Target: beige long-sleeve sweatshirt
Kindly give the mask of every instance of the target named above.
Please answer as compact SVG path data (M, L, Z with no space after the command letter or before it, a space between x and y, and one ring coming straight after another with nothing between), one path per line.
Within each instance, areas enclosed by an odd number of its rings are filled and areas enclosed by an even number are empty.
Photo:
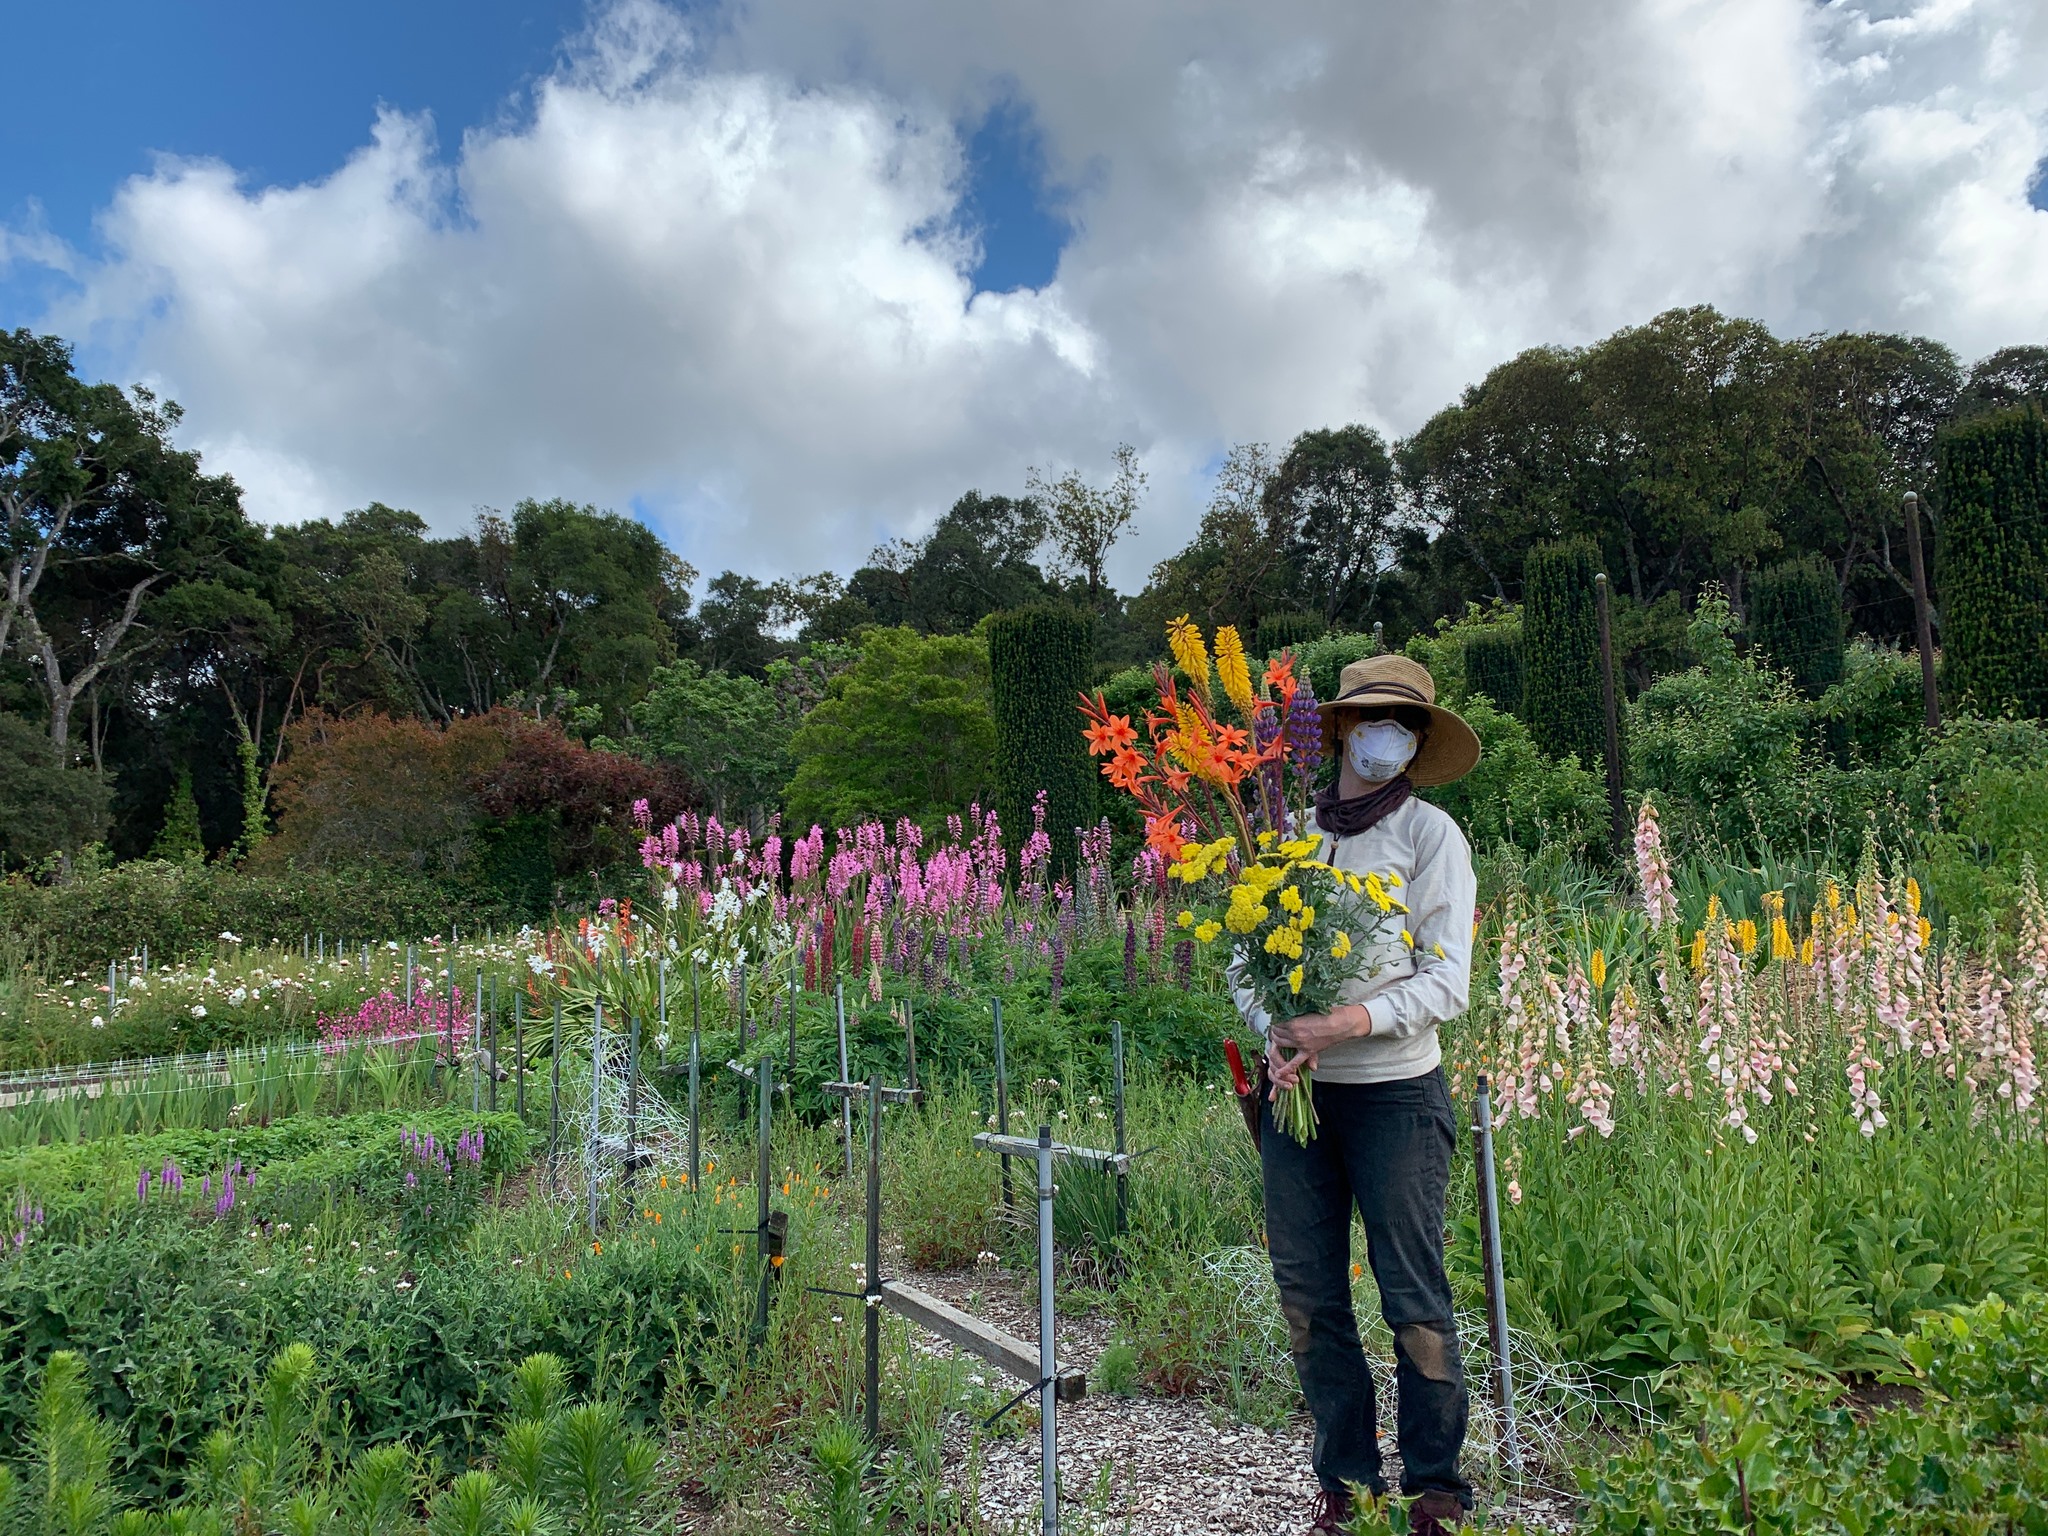
M1341 1003L1364 1005L1373 1019L1371 1035L1343 1040L1321 1052L1314 1072L1319 1080L1336 1083L1393 1081L1424 1075L1441 1060L1437 1026L1458 1016L1467 1008L1476 884L1469 844L1450 814L1413 797L1366 832L1338 840L1325 835L1319 857L1350 873L1397 874L1403 885L1394 893L1410 907L1405 922L1415 941L1411 950L1393 930L1366 955L1372 973L1345 984L1339 994ZM1247 1022L1264 1034L1268 1021L1243 989L1236 996Z

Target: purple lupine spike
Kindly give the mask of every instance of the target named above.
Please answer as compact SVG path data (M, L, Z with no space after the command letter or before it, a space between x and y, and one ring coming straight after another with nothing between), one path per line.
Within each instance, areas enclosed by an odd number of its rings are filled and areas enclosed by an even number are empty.
M212 1198L211 1179L210 1174L202 1177L202 1198L208 1199Z
M151 1177L149 1171L145 1168L140 1173L138 1184L138 1202L142 1203L147 1201Z
M408 1171L405 1175L405 1182L408 1188L416 1188L418 1185L418 1178L416 1172Z

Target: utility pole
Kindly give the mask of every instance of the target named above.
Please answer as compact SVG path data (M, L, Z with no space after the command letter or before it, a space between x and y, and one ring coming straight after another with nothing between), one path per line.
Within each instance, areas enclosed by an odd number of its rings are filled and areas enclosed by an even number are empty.
M1904 518L1915 607L1916 635L1920 659L1926 728L1931 733L1939 731L1941 724L1932 635L1930 598L1920 532L1919 497L1909 490L1903 497Z

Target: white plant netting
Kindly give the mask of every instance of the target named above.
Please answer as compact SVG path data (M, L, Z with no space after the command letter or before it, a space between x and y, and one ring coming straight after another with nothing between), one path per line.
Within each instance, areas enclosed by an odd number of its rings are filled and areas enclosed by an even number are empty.
M1510 1328L1509 1346L1514 1382L1514 1421L1522 1484L1572 1494L1568 1470L1603 1428L1642 1427L1650 1418L1645 1406L1620 1394L1626 1379L1554 1357L1522 1330ZM1226 1289L1235 1322L1245 1336L1260 1341L1268 1368L1291 1379L1293 1369L1268 1254L1258 1248L1240 1247L1215 1252L1204 1259L1204 1269ZM1467 1442L1469 1464L1495 1486L1517 1481L1504 1456L1501 1415L1492 1398L1485 1317L1464 1311L1456 1316L1472 1409ZM1391 1336L1375 1307L1359 1307L1360 1336L1374 1375L1378 1424L1390 1432L1395 1419L1395 1360Z
M573 1155L587 1180L612 1181L624 1170L630 1122L632 1148L644 1165L667 1171L688 1172L689 1134L686 1087L679 1083L674 1093L680 1108L658 1089L644 1038L637 1097L629 1094L630 1039L607 1028L602 1039L599 1071L589 1075L587 1062L576 1083L565 1074L561 1100L563 1154ZM595 1123L592 1114L592 1081L597 1090Z

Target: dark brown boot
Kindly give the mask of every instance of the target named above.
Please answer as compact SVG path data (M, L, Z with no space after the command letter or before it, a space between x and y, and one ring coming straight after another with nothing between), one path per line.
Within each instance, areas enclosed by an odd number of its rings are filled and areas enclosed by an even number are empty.
M1319 1492L1311 1508L1310 1536L1338 1536L1353 1515L1353 1501L1349 1493L1333 1493L1326 1490Z
M1465 1525L1467 1516L1464 1507L1454 1494L1433 1490L1419 1495L1409 1509L1410 1529L1414 1536L1450 1536Z

